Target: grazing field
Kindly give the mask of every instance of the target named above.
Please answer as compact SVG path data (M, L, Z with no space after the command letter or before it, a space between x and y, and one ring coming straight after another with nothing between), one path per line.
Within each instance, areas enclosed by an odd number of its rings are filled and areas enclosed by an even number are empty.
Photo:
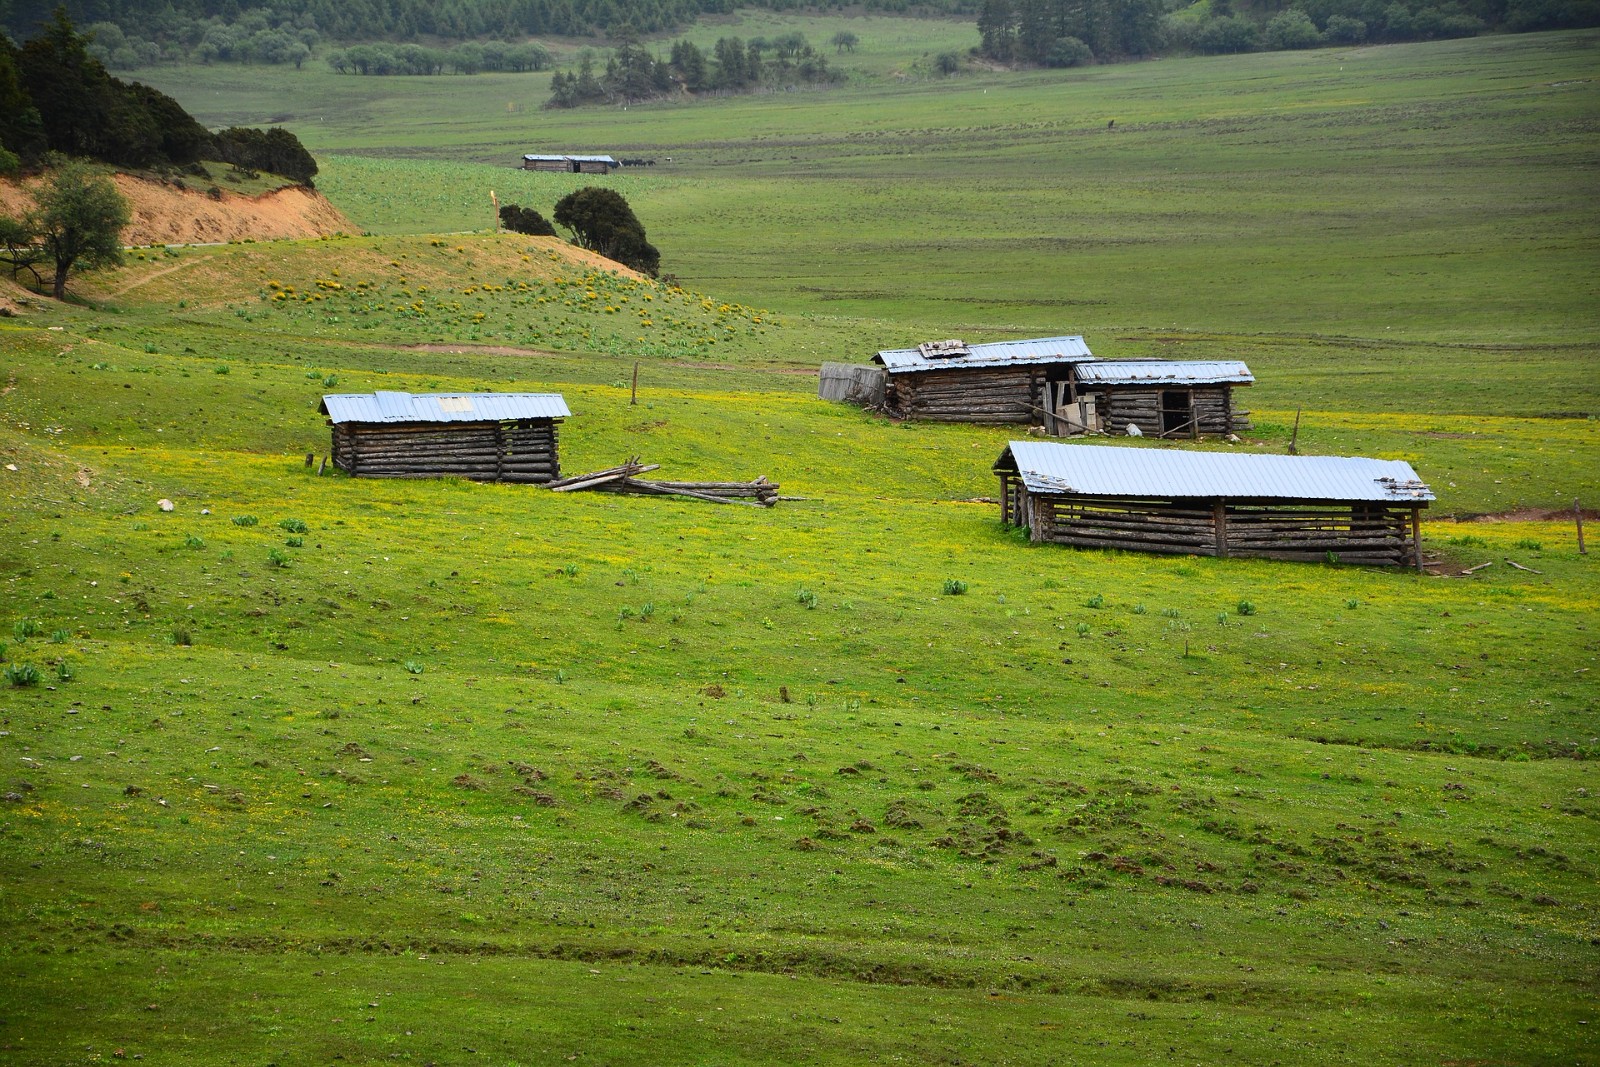
M1327 53L991 77L983 87L855 85L833 94L558 117L597 138L650 123L682 169L619 177L680 285L610 274L555 241L479 232L489 189L545 209L570 181L425 157L400 119L326 159L324 189L370 236L135 252L123 269L83 281L84 307L34 301L0 323L0 643L0 1062L321 1063L1588 1063L1596 1018L1600 584L1563 508L1597 499L1592 86L1580 72L1597 38L1573 34L1351 52L1339 87ZM897 423L813 397L815 364L929 337L1082 332L1101 354L1243 355L1255 370L1253 438L1228 448L1282 452L1300 411L1299 450L1407 458L1440 495L1424 539L1459 578L1345 567L1077 552L1030 545L999 525L990 465L1016 430ZM638 453L671 478L772 478L788 498L773 510L518 487L320 477L304 456L328 451L321 395L374 389L562 391L564 470L596 470ZM1117 134L1029 127L1078 91L1117 103ZM911 156L822 131L867 99ZM675 123L725 124L722 152L764 162L727 169L670 140ZM788 163L758 138L761 123L794 124ZM1406 135L1364 109L1419 115ZM951 254L921 247L948 218ZM1450 521L1516 510L1535 521Z

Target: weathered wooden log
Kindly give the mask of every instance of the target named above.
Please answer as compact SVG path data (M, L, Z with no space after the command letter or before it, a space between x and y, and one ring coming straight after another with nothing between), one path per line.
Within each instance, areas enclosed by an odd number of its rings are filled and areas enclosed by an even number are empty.
M547 487L554 491L575 491L615 481L659 468L659 464L643 465L635 458L617 467L591 473L572 476L550 483Z

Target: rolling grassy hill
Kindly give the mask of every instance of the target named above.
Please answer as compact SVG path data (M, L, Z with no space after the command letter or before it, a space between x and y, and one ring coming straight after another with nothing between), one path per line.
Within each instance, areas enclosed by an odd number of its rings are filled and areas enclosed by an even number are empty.
M940 128L947 148L1010 112L1019 124L1111 86L1160 144L1117 141L993 129L999 169L974 147L934 183L912 182L906 156L823 135L735 176L687 147L683 172L618 176L683 287L608 275L549 240L468 233L490 188L552 201L561 181L450 162L343 155L325 162L329 195L375 237L135 252L127 267L85 283L89 307L32 306L0 324L0 485L0 632L8 667L35 666L38 684L0 688L1 1061L603 1063L1583 1062L1594 1023L1597 581L1567 522L1428 523L1427 543L1470 577L1030 547L998 525L989 468L1008 430L899 424L813 398L809 367L922 337L1083 331L1098 353L1244 354L1257 372L1255 449L1281 451L1302 405L1301 450L1402 456L1437 487L1442 516L1564 506L1597 490L1593 419L1536 416L1593 410L1593 314L1580 281L1594 261L1579 79L1592 34L1363 51L1361 76L1305 108L1286 105L1330 73L1311 56L1157 65L895 95L884 140ZM303 456L327 451L321 394L374 389L559 389L575 412L562 429L564 467L591 470L639 453L674 477L771 477L790 497L773 511L512 487L318 477ZM663 148L675 121L722 127L730 155L772 157L757 123L823 129L870 87L802 101L731 101L700 112L563 117L596 140L656 121ZM1089 197L1128 233L1120 242L1015 254L1027 210ZM935 221L993 181L949 273L921 269ZM1050 157L1101 176L1093 194L1041 167ZM1361 109L1417 112L1407 138ZM1477 112L1552 131L1541 155L1517 126Z

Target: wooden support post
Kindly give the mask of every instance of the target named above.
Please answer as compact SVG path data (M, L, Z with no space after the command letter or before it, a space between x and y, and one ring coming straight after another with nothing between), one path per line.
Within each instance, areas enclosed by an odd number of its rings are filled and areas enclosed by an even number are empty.
M1576 524L1578 550L1580 554L1586 554L1583 524L1583 518L1579 500L1575 497L1573 506Z
M1420 508L1411 508L1411 523L1413 559L1414 566L1419 573L1423 573L1424 567L1420 531Z
M314 453L307 453L305 459L305 466L308 468L312 467L314 462Z
M1213 513L1215 544L1215 555L1220 558L1229 558L1230 552L1228 540L1226 506L1225 502L1219 500L1214 506Z
M317 472L318 476L324 476L328 463L328 457L324 456Z
M1289 455L1297 455L1297 443L1298 431L1301 415L1301 409L1297 408L1296 416L1290 444L1288 450Z
M632 383L630 401L630 405L636 405L637 401L637 394L639 367L639 361L635 361L632 376Z

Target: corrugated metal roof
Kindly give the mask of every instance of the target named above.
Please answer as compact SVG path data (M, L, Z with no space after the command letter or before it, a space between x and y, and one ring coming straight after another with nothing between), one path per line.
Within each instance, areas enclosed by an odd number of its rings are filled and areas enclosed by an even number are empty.
M1007 449L1026 487L1033 492L1172 498L1346 501L1423 504L1436 498L1405 461L1350 457L1268 455L1181 451L1149 448L1081 445L1034 441L1012 441ZM996 468L1005 463L1004 452Z
M1080 335L968 345L967 355L944 358L927 358L917 348L880 351L873 360L884 366L891 374L953 368L1010 366L1015 365L1089 361L1095 359Z
M1246 363L1234 361L1104 360L1080 365L1076 372L1078 382L1086 384L1121 385L1132 384L1219 384L1224 383L1247 384L1255 381Z
M455 422L508 421L524 419L566 418L571 414L560 394L524 393L413 394L398 391L380 391L370 394L336 394L323 396L319 410L336 423Z
M569 161L592 162L603 162L613 166L619 166L618 162L610 155L556 154L525 154L523 157L525 161Z

